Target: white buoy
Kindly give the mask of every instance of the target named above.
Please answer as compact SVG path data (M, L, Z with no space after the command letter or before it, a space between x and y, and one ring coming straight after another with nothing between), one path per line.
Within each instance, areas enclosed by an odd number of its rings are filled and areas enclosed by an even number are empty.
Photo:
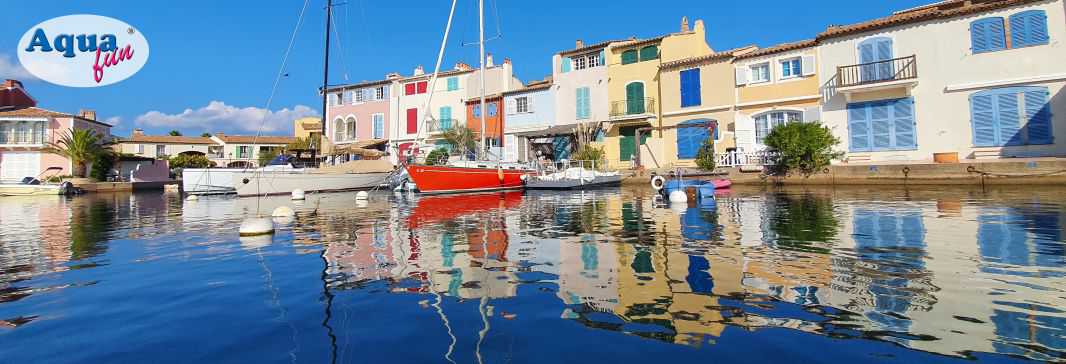
M356 200L367 200L369 197L369 193L365 191L359 191L356 195Z
M272 235L257 235L255 236L241 236L239 240L241 247L245 249L252 250L263 248L269 246L272 242Z
M295 216L295 211L291 208L287 206L280 206L275 208L272 213L272 217L291 217Z
M678 191L674 191L669 194L669 198L670 202L675 203L682 203L687 202L687 195L684 191L676 190Z
M239 231L240 236L251 236L273 234L274 230L273 221L267 218L249 218L242 221Z
M186 201L198 201L199 197L196 195L189 195L188 197L187 195Z
M294 189L291 194L291 199L294 200L304 200L305 198L305 193L306 192L301 189Z
M361 208L365 208L368 206L368 202L365 200L356 200L356 207Z

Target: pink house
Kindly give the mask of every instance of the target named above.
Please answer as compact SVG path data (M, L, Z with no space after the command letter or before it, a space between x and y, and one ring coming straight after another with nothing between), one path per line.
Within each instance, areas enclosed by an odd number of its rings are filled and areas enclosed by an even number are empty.
M342 160L347 160L349 156L342 152L350 147L364 148L384 143L389 125L389 102L392 91L392 78L388 79L340 86L328 90L327 119L324 135L334 147L334 155Z
M58 167L63 170L58 174L71 175L72 163L64 157L44 152L49 143L55 143L72 129L91 129L108 141L111 137L110 125L97 121L95 111L83 110L77 115L66 114L36 107L37 102L23 87L22 83L16 80L5 80L0 87L0 180L19 180L28 176L36 176L46 169L52 167Z

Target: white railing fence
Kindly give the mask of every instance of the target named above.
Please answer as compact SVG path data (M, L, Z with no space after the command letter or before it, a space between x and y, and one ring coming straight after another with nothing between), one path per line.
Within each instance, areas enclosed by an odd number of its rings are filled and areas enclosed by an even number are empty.
M765 166L773 163L774 152L761 151L757 152L741 152L731 151L727 153L716 155L717 159L717 166L720 167L758 166Z

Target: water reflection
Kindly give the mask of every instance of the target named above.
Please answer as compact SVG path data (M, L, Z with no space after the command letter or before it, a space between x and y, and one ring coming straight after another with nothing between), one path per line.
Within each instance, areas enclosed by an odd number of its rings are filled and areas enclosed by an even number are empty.
M203 343L189 333L210 331L215 345L199 345L196 353L178 351L175 360L232 358L237 361L301 361L500 362L551 354L583 361L624 361L706 359L758 362L777 361L784 352L802 361L861 360L924 362L964 359L1066 360L1066 246L1062 240L1065 199L1057 192L960 190L951 192L871 189L820 189L746 190L741 188L707 203L663 208L644 190L612 190L571 193L516 192L424 197L381 194L362 206L349 194L316 195L307 200L210 198L185 202L175 195L151 194L90 195L73 198L0 199L0 335L7 344L0 354L25 361L104 361L116 348L89 335L74 334L73 340L99 345L67 359L49 354L47 333L89 322L116 330L136 347L149 327L168 327L152 343ZM238 240L234 230L243 216L285 205L298 213L272 237ZM129 355L151 355L153 346L145 340L143 349L123 344ZM232 354L228 347L254 343L263 350ZM770 345L776 350L731 350ZM118 296L131 304L114 305Z

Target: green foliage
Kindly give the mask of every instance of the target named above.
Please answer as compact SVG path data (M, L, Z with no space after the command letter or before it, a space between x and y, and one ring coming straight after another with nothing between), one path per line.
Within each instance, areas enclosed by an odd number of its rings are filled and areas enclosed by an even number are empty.
M573 160L589 161L593 161L597 162L597 166L605 166L605 158L606 154L603 147L596 147L590 144L585 144L575 153L571 156Z
M441 134L442 139L453 146L453 150L458 154L462 154L464 152L477 150L478 134L471 129L461 125L453 125L452 127Z
M716 168L716 162L714 152L714 140L708 137L701 146L697 153L695 161L698 167L703 170L712 171Z
M810 195L804 195L798 197L780 194L773 201L773 208L769 210L772 214L770 230L777 236L777 244L784 249L825 254L830 252L830 248L824 244L830 243L836 235L839 228L839 223L833 212L833 205L831 200Z
M837 159L843 156L843 152L833 150L840 142L838 138L834 137L830 129L817 122L791 122L782 126L775 127L765 139L764 144L779 154L774 159L776 169L778 173L785 173L796 170L807 175L813 174L820 169L829 165L832 159Z
M447 160L449 156L448 150L444 148L438 148L428 153L425 163L428 165L435 165Z
M113 152L109 147L115 143L112 141L106 141L94 131L90 129L72 129L61 136L57 143L48 143L48 147L43 150L49 153L60 155L70 160L73 166L73 175L76 177L85 177L86 173L86 163L93 161L101 154L109 154Z
M91 161L92 165L92 169L89 176L99 181L106 181L109 173L111 172L117 160L118 154L114 153L112 149L105 149L104 151L96 155Z
M209 160L206 156L198 154L179 154L169 158L169 168L207 168L215 166L215 163Z
M296 137L294 141L288 144L286 147L287 150L305 150L312 149L312 141L310 137Z
M280 154L280 148L271 148L259 153L258 158L258 163L260 167L266 166L272 160Z
M205 132L201 134L201 137L210 137L213 135L210 133Z
M176 130L171 130L168 134L171 136L182 136L182 134L180 131Z

